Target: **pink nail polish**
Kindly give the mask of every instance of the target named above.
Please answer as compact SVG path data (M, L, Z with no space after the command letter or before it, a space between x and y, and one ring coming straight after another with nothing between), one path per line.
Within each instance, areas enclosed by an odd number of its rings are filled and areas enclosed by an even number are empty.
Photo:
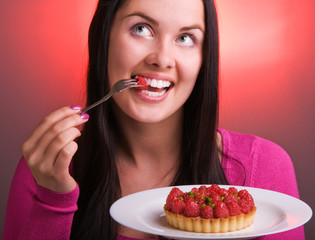
M83 109L79 106L71 106L69 107L73 110L80 110Z
M80 117L85 120L89 119L89 115L85 113L81 113L83 114L80 114Z

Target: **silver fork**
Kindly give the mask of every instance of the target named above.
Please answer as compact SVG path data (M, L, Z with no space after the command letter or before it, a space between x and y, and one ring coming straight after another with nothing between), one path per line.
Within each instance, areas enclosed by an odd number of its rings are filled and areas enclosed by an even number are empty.
M115 94L120 92L126 89L136 87L140 87L144 85L138 85L138 80L134 79L124 79L115 83L111 89L108 94L107 94L102 98L98 101L83 109L79 114L84 113L95 107L104 102L114 95Z

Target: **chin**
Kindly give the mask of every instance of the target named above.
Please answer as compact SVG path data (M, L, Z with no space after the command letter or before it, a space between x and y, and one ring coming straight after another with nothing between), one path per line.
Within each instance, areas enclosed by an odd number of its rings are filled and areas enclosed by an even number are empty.
M152 124L161 122L167 119L168 117L164 115L160 114L153 113L147 112L137 112L137 113L132 115L131 117L135 120L142 123Z
M142 109L137 111L133 113L131 117L135 120L142 123L150 124L154 124L171 121L173 122L176 121L176 122L181 120L183 111L181 111L182 107L181 109L174 112L172 112L166 109L162 110L161 108L157 109L152 108L152 106L148 109Z
M141 123L149 123L153 124L158 123L172 119L182 117L183 108L178 105L164 102L152 104L153 103L145 103L142 101L138 101L131 97L127 99L119 99L116 103L120 113L121 117L126 116L129 118Z

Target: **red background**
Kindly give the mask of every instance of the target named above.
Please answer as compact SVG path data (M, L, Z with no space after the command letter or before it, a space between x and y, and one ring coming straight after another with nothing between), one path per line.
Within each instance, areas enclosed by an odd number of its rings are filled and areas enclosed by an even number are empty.
M315 64L314 26L315 20L315 5L313 0L217 0L220 27L221 51L220 126L235 131L259 135L274 141L283 147L291 156L295 167L302 200L306 201L314 210L315 206L315 194L309 184L314 182L315 156L314 146L315 140L314 116ZM0 2L0 86L1 116L0 120L1 132L1 164L0 173L1 179L0 218L1 234L10 182L20 155L20 144L43 116L55 109L65 105L83 104L87 55L87 32L90 20L94 10L96 1L68 0L41 1L12 0ZM305 227L307 239L315 238L315 230L311 228L315 221L311 220Z

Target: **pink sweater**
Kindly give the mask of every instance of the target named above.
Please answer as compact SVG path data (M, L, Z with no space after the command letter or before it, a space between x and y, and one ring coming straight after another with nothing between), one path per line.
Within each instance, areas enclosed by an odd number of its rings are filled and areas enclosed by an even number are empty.
M17 167L12 183L8 201L4 231L3 240L13 240L17 239L30 240L58 240L69 239L73 216L77 208L77 201L79 194L79 187L68 193L56 193L46 189L37 185L32 176L23 157ZM223 143L223 152L222 165L227 178L231 185L242 185L244 180L246 186L268 189L288 194L295 197L299 197L293 165L290 158L286 152L277 145L267 140L254 136L235 133L225 130L219 129L222 135ZM304 240L304 228L300 227L283 233L269 235L258 239L265 240ZM123 236L118 236L117 240L137 240ZM244 171L240 164L235 159L242 163L246 170L246 181Z

